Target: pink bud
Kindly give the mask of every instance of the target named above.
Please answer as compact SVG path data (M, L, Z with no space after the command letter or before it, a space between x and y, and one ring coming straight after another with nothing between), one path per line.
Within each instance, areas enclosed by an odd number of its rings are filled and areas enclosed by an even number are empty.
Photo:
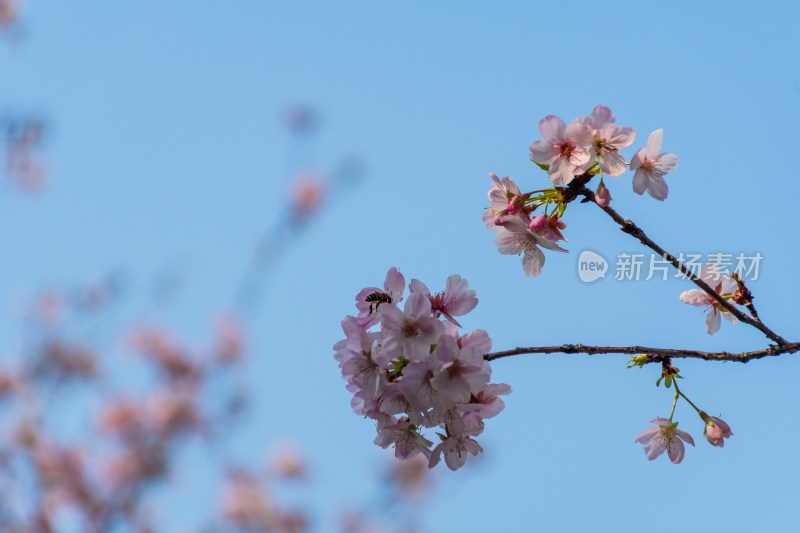
M612 199L609 191L602 181L601 181L595 194L595 199L596 203L602 207L607 207Z
M724 446L724 440L722 439L732 436L731 430L727 423L716 417L711 417L705 428L705 435L709 443L715 446L722 447Z
M529 226L531 231L539 233L543 232L547 229L548 225L548 219L543 213L533 218Z

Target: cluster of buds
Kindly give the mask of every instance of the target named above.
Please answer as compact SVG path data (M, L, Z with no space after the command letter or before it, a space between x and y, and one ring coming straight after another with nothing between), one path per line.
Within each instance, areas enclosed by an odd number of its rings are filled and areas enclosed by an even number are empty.
M474 438L484 431L484 419L497 415L505 406L499 396L511 392L507 384L490 384L491 368L482 356L490 351L491 340L485 330L477 330L461 335L456 317L466 314L478 304L475 292L468 289L468 283L458 275L449 276L444 292L433 295L422 282L413 279L409 285L410 294L401 311L399 305L405 290L405 278L395 267L387 273L383 288L367 287L356 295L357 316L347 316L341 325L347 337L334 345L335 354L349 391L353 393L352 407L356 413L377 420L377 434L375 443L384 448L394 445L396 458L405 459L421 454L428 458L428 466L432 468L443 458L452 471L464 465L468 454L476 455L483 450ZM422 428L438 428L444 431L436 433L441 441L437 446L421 434Z
M490 229L500 230L496 237L497 250L503 254L523 254L523 268L527 275L539 276L545 259L542 249L567 252L556 243L566 239L561 232L567 225L562 220L567 204L576 198L575 185L584 185L599 174L600 182L593 199L602 207L607 207L611 200L610 191L603 181L604 176L618 177L624 173L628 166L634 171L633 190L640 195L646 191L654 198L664 201L669 191L663 176L677 167L677 157L673 154L660 153L663 130L656 130L649 137L646 147L641 147L627 163L619 151L635 142L636 132L632 127L615 127L615 117L608 107L597 105L588 116L578 117L568 125L557 116L549 115L538 123L543 139L530 144L530 159L548 173L554 188L523 193L510 177L499 178L490 172L493 181L488 194L491 205L484 213L483 220ZM541 206L544 212L535 214Z

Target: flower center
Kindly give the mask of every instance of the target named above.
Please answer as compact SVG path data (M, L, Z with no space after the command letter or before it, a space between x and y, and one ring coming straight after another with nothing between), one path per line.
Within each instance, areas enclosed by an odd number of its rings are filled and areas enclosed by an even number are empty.
M569 159L572 153L575 149L575 146L571 139L566 139L561 142L559 146L559 150L561 157L565 159Z

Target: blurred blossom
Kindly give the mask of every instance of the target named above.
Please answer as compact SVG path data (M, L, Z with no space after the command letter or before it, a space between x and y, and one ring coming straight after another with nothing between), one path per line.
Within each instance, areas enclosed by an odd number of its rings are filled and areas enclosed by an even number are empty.
M424 494L430 483L431 470L428 467L428 460L424 455L420 454L406 460L397 460L392 457L391 461L388 478L394 489L396 496L408 500L419 500Z
M309 106L303 105L296 105L286 110L283 114L283 120L290 133L295 134L301 134L313 132L318 125L318 115L316 111Z
M303 480L307 479L307 471L306 466L299 453L294 449L288 447L284 447L273 454L272 463L274 470L278 476L284 479Z
M343 533L387 533L387 530L368 522L363 511L351 510L343 514L341 521L341 529Z
M190 428L196 425L199 418L197 414L194 398L186 393L171 391L158 394L149 398L147 406L154 425L154 429L163 435L171 435Z
M175 345L173 341L164 333L153 328L146 328L134 333L132 340L132 345L134 349L156 364L169 378L177 380L196 378L198 370L183 351Z
M216 330L216 352L218 360L223 363L232 363L238 361L241 357L244 351L244 339L241 325L237 319L231 315L226 315L219 323Z
M107 433L118 436L124 439L131 439L142 432L143 428L142 414L138 405L127 399L118 399L105 406L105 407L99 418L99 426L101 430Z
M55 374L63 378L90 378L95 376L97 372L96 356L83 347L65 344L62 340L54 340L44 346L41 359L36 366L36 373L42 376L49 376Z
M290 203L294 219L305 219L319 208L321 204L325 194L327 184L325 179L316 173L310 172L306 172L295 178L291 185L290 194Z
M225 492L222 501L222 510L225 517L234 526L244 530L262 532L273 531L283 533L300 533L307 530L308 525L305 516L296 512L287 512L280 509L271 501L256 479L245 472L238 471L230 474Z
M42 143L45 126L42 120L35 117L25 117L20 119L4 118L0 124L2 140L4 145L5 165L8 176L20 189L30 192L35 192L42 187L44 180L44 169L39 159L39 152Z
M14 378L10 375L0 370L0 399L13 393L16 387L16 382Z
M66 503L71 503L87 511L90 515L99 513L99 507L92 494L88 481L85 477L83 459L80 451L56 448L48 444L40 444L33 452L34 460L38 468L40 480L48 493L51 503L58 505Z
M0 33L12 26L16 19L17 15L17 4L15 0L0 0Z
M166 466L165 451L162 446L154 444L124 450L118 455L112 458L107 470L108 480L114 490L119 491L125 488L130 487L142 482L156 478L165 472Z
M28 312L31 319L43 326L51 325L59 319L62 313L63 307L63 303L61 297L56 293L52 291L44 291L34 301Z

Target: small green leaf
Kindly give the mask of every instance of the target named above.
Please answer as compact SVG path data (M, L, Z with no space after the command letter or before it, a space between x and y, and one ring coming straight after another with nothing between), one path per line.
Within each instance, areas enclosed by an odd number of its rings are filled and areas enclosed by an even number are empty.
M542 164L539 163L532 160L537 166L543 170L548 171L548 173L550 169L550 165Z

